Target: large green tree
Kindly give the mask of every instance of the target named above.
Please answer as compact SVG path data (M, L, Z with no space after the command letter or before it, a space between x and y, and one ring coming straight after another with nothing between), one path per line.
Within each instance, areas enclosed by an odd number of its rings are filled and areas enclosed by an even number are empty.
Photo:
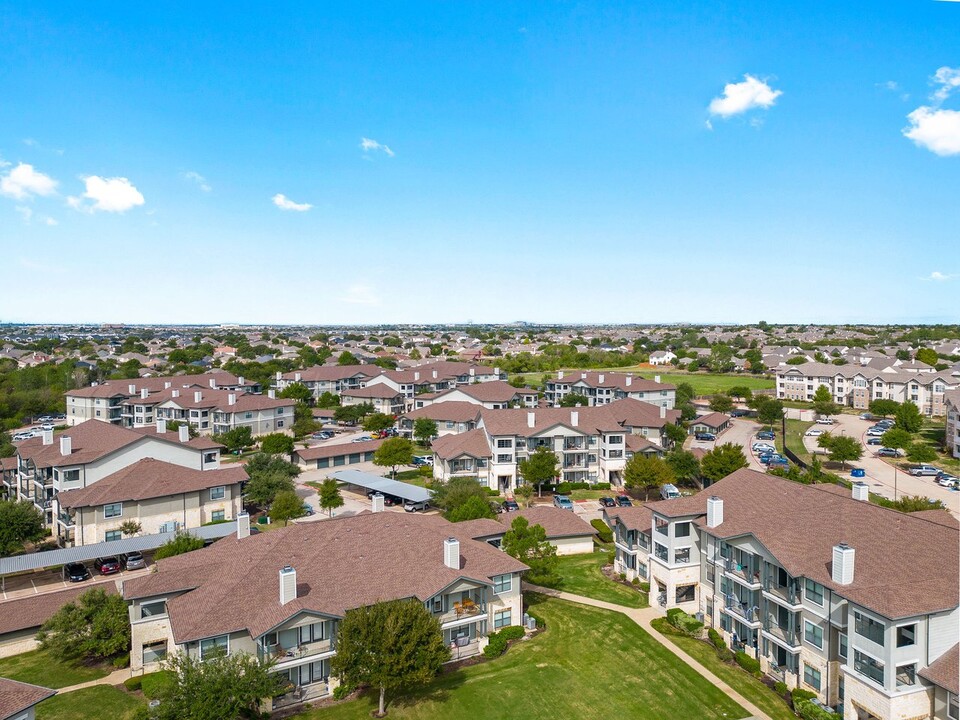
M885 447L904 450L913 442L913 438L912 434L900 428L894 427L884 433L881 437L881 441Z
M884 417L894 415L899 407L900 404L896 401L884 398L874 400L869 403L869 410L872 415Z
M672 470L678 480L689 481L693 481L700 477L700 462L694 454L681 448L677 448L667 455L665 460Z
M154 553L154 559L158 560L201 549L205 546L203 539L182 531L176 533L174 537L159 547Z
M663 428L663 432L670 445L681 445L686 440L688 433L684 427L671 423L667 423Z
M929 445L921 441L911 443L906 449L906 455L908 460L915 463L926 463L934 461L938 458L937 452Z
M559 403L560 407L585 407L589 406L589 400L585 395L578 393L569 393L563 397Z
M834 401L830 389L824 385L820 385L815 392L813 398L813 408L818 415L825 417L837 414L842 409Z
M919 348L915 354L915 360L933 366L937 365L939 357L936 351L930 348Z
M750 388L746 386L739 386L734 386L727 389L726 394L731 397L737 398L739 400L744 400L752 397L752 392Z
M214 439L224 445L228 452L238 452L254 444L251 428L248 426L238 426L218 435L214 436Z
M330 516L332 516L333 510L344 505L344 500L341 494L338 482L333 478L327 478L322 482L318 491L319 499L319 504L322 509L327 511Z
M525 577L532 583L550 586L555 585L558 580L556 573L557 561L556 548L547 539L545 529L539 524L530 525L529 521L521 515L513 519L510 529L505 534L501 544L501 550L524 563L530 568Z
M312 410L308 405L298 402L294 408L294 421L291 430L296 438L302 438L320 429L323 425L314 418Z
M393 416L382 413L372 413L364 418L362 425L363 429L368 432L379 432L387 429L393 427L395 421Z
M300 382L296 382L289 385L278 393L278 397L286 399L293 399L301 403L308 403L313 400L313 395L310 389L304 384Z
M107 594L103 588L92 588L79 596L75 602L67 603L42 625L37 637L41 648L57 658L68 660L105 660L129 651L131 635L129 617L126 603L120 594Z
M446 513L446 518L452 522L459 522L476 519L485 518L493 518L495 514L490 504L489 500L485 497L471 496L467 501L448 513Z
M272 522L282 522L286 526L291 519L302 517L306 514L303 499L298 496L295 491L287 490L282 490L276 494L270 506L270 517Z
M730 412L733 408L734 404L730 396L725 394L719 394L712 396L709 405L710 409L715 412L724 413Z
M431 500L431 504L445 511L448 516L475 497L480 498L486 503L489 497L486 488L474 477L454 477L444 483L435 486Z
M518 463L518 471L524 482L538 488L538 496L542 495L542 488L544 484L552 483L557 476L559 463L555 453L545 446L539 446L529 456Z
M781 424L784 413L784 406L781 400L777 399L773 399L766 396L753 396L756 398L767 398L757 406L758 420L761 424L771 427L776 424Z
M416 441L422 445L428 446L431 441L437 434L437 424L435 420L425 417L415 418L413 429L413 436Z
M6 500L0 502L0 555L5 556L22 550L25 542L35 542L40 540L45 536L44 521L44 515L31 502L25 501Z
M828 451L830 459L835 462L840 462L843 468L846 462L861 459L863 452L863 447L859 441L852 437L844 435L833 435L829 433L825 433L818 438L818 445L824 448Z
M368 685L379 691L378 718L386 715L386 694L427 684L433 679L450 656L449 650L444 642L440 624L418 599L383 602L347 611L338 628L336 654L331 660L331 672L349 686Z
M702 476L712 482L717 482L738 469L747 467L748 463L741 447L730 443L726 443L716 447L705 455L700 462Z
M260 447L262 452L273 455L279 455L292 453L294 449L294 441L292 437L282 433L272 433L260 437Z
M910 401L902 403L896 410L895 415L895 426L912 433L918 432L922 429L923 423L923 417L917 405Z
M413 458L413 447L412 443L409 439L400 437L395 437L386 439L374 453L373 463L379 466L391 468L392 476L395 478L397 466L406 465L411 463Z
M625 464L623 477L625 486L630 489L643 490L645 494L645 499L649 498L650 491L656 489L665 484L672 483L676 480L672 467L662 459L654 455L648 455L637 453Z

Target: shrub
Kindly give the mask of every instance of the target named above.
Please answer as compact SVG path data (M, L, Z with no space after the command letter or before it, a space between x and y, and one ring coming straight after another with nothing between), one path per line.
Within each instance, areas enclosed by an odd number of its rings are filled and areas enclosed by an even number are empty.
M140 690L142 686L142 679L140 676L130 677L122 682L127 690L132 692Z
M726 648L726 644L722 636L718 631L711 627L708 631L708 637L710 641L718 651Z
M648 593L650 592L650 583L648 582L641 582L640 587L641 591Z
M786 696L788 692L788 688L786 684L781 681L777 681L774 686L776 693L782 696Z
M633 586L637 586L640 585L640 581L638 577L634 577L631 583Z
M499 633L494 632L488 635L488 639L489 641L483 652L487 658L494 658L500 656L506 651L507 645L507 640Z
M625 572L621 572L618 576L621 581L625 581L626 579L626 574Z
M114 658L112 661L113 666L117 669L120 669L128 667L130 663L130 658L129 653L124 653Z
M791 693L791 698L793 706L795 707L803 701L812 699L816 697L816 693L797 687Z
M354 685L344 683L334 689L332 695L335 700L341 700L353 693L356 688Z
M600 519L591 519L591 524L596 531L601 542L606 543L613 543L613 534L611 529Z
M612 550L607 552L606 560L605 564L610 565L614 564L615 556L615 551L612 551Z
M760 671L760 662L743 651L740 651L735 654L735 660L743 669L752 674Z
M718 651L718 656L721 661L726 662L730 662L734 660L734 654L732 650L728 648L724 648Z
M499 633L499 635L508 641L520 639L525 636L525 631L523 627L515 625L502 628Z
M815 704L810 700L802 700L795 707L796 712L805 720L838 720L841 716Z
M145 696L150 699L155 699L161 697L167 690L172 688L176 681L173 672L161 670L141 676L142 684L142 689Z
M702 622L678 608L673 608L667 611L667 621L676 628L689 635L693 635L699 632L703 626Z

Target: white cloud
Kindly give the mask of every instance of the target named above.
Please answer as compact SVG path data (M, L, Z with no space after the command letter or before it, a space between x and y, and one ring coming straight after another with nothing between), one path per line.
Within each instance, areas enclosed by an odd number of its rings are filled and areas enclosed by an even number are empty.
M723 96L712 99L708 109L711 114L725 118L744 113L755 108L769 108L773 106L777 98L783 94L781 90L774 90L765 82L746 73L743 82L724 85Z
M204 177L195 171L188 171L183 174L183 178L194 183L204 192L211 192L212 188Z
M380 304L380 300L373 288L367 285L360 284L350 285L344 296L340 297L340 301L349 304L371 306L376 306Z
M144 197L128 179L122 177L104 178L97 176L87 176L82 178L87 188L81 197L71 196L67 198L68 205L80 211L92 213L98 211L122 213L134 207L141 206L145 203ZM84 199L93 201L85 204Z
M63 269L59 267L53 266L38 262L29 258L20 256L19 261L20 266L31 271L49 273L62 273Z
M935 281L942 282L950 280L958 276L955 274L947 274L937 271L933 271L927 279Z
M941 102L947 99L955 90L960 89L960 67L954 68L943 66L937 70L933 78L931 79L933 84L941 86L933 93L933 100L936 102Z
M921 106L907 116L910 126L901 130L904 136L914 141L916 145L927 149L941 156L947 156L960 154L960 111L941 109L935 109L928 106Z
M307 203L297 203L289 199L283 194L277 193L272 199L273 203L282 210L289 211L305 212L311 209L314 205Z
M381 151L390 157L394 157L395 155L391 148L372 139L363 137L361 140L360 147L365 153L372 151Z
M0 178L0 193L19 200L29 198L35 195L48 196L55 193L58 182L45 174L35 170L31 164L20 163Z

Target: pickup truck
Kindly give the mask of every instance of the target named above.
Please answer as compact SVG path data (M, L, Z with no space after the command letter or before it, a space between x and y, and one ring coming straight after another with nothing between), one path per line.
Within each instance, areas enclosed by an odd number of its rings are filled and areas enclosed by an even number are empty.
M909 468L908 471L911 476L937 476L940 472L939 468L927 465L917 465Z

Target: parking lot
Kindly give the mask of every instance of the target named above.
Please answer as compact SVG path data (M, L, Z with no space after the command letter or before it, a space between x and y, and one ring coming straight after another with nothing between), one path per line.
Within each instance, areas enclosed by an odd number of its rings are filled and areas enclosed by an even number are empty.
M755 440L755 434L763 427L752 419L742 418L735 418L730 421L730 426L713 441L698 441L691 436L688 448L697 448L709 451L722 444L731 443L742 447L750 468L763 472L767 469L752 451L751 446Z
M93 567L93 562L89 560L86 564L91 575L90 579L80 583L72 583L64 579L60 569L47 569L8 577L3 579L3 585L2 596L3 600L10 600L57 591L79 586L90 587L109 582L113 582L119 590L124 580L146 574L150 572L152 561L148 561L147 567L142 569L129 571L124 570L119 573L107 576L100 575Z

